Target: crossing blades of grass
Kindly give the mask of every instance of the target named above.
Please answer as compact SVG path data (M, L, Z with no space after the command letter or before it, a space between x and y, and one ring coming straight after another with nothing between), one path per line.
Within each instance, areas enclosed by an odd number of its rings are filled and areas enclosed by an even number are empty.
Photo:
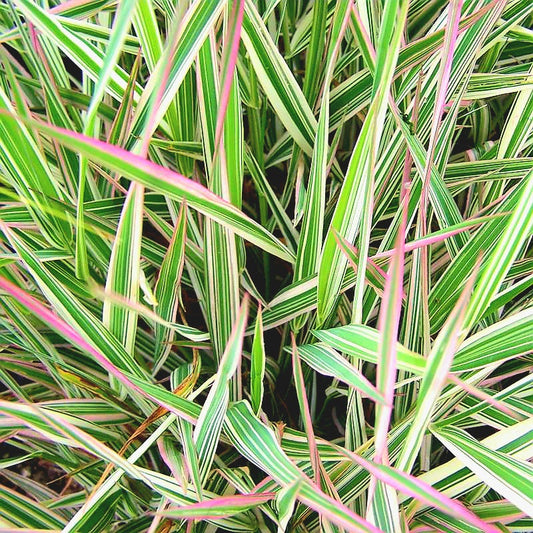
M533 515L533 501L530 490L533 479L533 469L530 463L510 457L503 453L488 449L476 441L463 431L456 428L440 428L434 433L445 445L464 464L490 486L529 516Z
M334 350L323 346L315 345L307 345L299 347L298 351L301 358L315 370L324 375L333 377L357 389L366 396L381 404L385 403L384 396L377 391L355 367Z
M364 208L364 197L360 196L366 185L369 178L368 173L371 169L370 162L376 159L377 146L371 139L379 139L387 103L389 87L397 57L400 37L407 12L405 1L401 6L399 17L397 11L398 4L394 3L388 7L388 13L394 13L389 19L389 25L383 28L383 42L387 41L388 47L387 52L383 51L379 59L381 76L374 86L374 97L356 145L353 152L342 188L323 247L319 270L317 315L319 324L323 324L330 315L340 287L346 266L346 259L337 245L333 230L348 241L353 242L359 226ZM367 201L366 207L370 208Z
M416 408L415 415L401 453L396 463L396 468L410 473L416 459L429 423L431 419L432 412L443 387L456 350L460 333L462 329L464 316L467 303L474 281L476 270L474 275L466 286L453 312L448 319L434 343L426 364L426 371L420 383L419 396L424 401L419 401Z
M230 496L222 497L192 505L179 507L163 512L164 516L168 516L174 518L181 518L203 520L211 518L226 517L254 507L267 502L273 498L275 494L267 493L253 494Z
M207 479L211 466L229 402L229 383L241 363L242 342L248 314L248 301L246 297L241 306L237 320L225 351L221 359L218 371L203 407L194 430L194 440L198 455L201 479L204 483Z
M265 250L289 261L293 261L293 257L283 244L258 224L222 199L211 193L199 184L179 174L117 147L48 125L37 123L32 123L33 127L50 135L66 146L85 154L93 160L97 160L100 164L155 190L179 201L185 199L190 206L211 217L220 223L229 227L244 238L263 246Z
M295 267L294 281L296 282L311 275L316 274L319 266L323 237L326 183L329 157L328 135L329 129L329 102L331 77L348 22L349 8L347 2L339 2L336 6L336 13L329 36L330 42L330 48L327 52L327 60L318 125L314 145L303 212L303 219ZM302 320L296 320L293 325L294 329L298 330L301 325Z
M413 497L418 500L430 505L435 508L443 511L452 516L459 516L468 523L476 526L480 528L484 531L490 531L495 533L499 530L491 525L481 520L473 513L468 510L461 504L445 496L420 480L388 466L375 464L362 458L351 452L341 450L345 455L353 461L360 464L379 479L384 482L396 488L400 491Z
M469 330L477 321L498 290L515 257L517 256L524 241L529 238L533 225L533 212L531 200L533 196L533 171L525 179L525 187L513 213L509 220L506 228L485 266L479 282L474 291L467 310L465 329Z
M185 256L186 222L186 204L182 204L171 241L165 257L162 263L161 268L154 292L156 309L159 316L168 322L175 321L179 300L181 278ZM154 325L156 342L154 368L154 372L158 371L171 350L171 345L174 333L171 329L159 324Z
M351 511L312 486L310 481L302 475L296 467L285 455L276 440L274 433L254 417L247 402L238 402L232 406L228 412L227 431L229 437L240 452L271 476L277 482L283 486L287 486L301 479L298 499L320 513L326 518L338 526L356 531L373 532L378 532L379 530Z
M144 193L143 189L132 184L123 209L112 251L108 275L106 282L106 291L123 296L133 303L137 302L138 298L140 279L140 256ZM105 301L103 311L103 322L112 334L120 340L127 352L133 355L137 325L137 314L135 310L130 310L116 306L112 301Z
M532 5L530 0L387 1L239 0L71 0L64 2L0 1L0 530L87 532L311 532L532 531L531 481L533 224Z
M98 125L97 116L98 107L104 96L107 85L117 65L118 57L122 51L122 45L128 32L130 23L136 7L136 0L128 0L122 3L115 19L112 34L109 40L106 54L93 91L91 102L87 111L83 132L86 136L95 136ZM76 261L77 275L84 280L88 277L88 268L86 251L84 210L85 194L85 187L88 169L86 157L82 156L79 163L78 201L76 248Z

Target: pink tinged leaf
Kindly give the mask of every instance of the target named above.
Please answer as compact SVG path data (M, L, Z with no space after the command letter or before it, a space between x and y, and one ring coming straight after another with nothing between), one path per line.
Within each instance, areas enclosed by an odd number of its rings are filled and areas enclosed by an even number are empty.
M498 516L490 517L489 515L487 518L487 522L492 523L508 524L512 522L516 521L520 519L527 518L527 514L515 508L514 511L509 510L509 512L505 516L501 514ZM497 500L490 503L495 506L499 505L503 506L508 504L508 500Z
M345 255L354 271L355 273L358 267L357 265L358 249L341 235L339 233L335 228L332 228L334 237L340 249ZM375 272L375 275L385 280L388 274L377 264L372 260L376 257L382 257L379 253L378 255L367 259L367 274L372 268ZM373 284L368 275L366 277L366 282L374 288L378 294L382 295L382 292L380 288L375 286L375 281ZM395 250L390 250L388 256L392 256ZM405 297L404 293L401 297Z
M138 153L143 157L147 157L149 147L152 135L157 127L157 116L162 99L166 89L168 80L174 63L169 59L173 57L183 31L180 23L175 22L171 34L171 38L164 53L168 57L159 82L158 88L145 125L142 137L142 142Z
M48 11L51 13L57 14L89 4L93 3L95 0L68 0L65 2L63 2L59 5L55 6Z
M353 256L357 256L358 252L357 248L341 235L339 233L335 228L332 228L333 233L336 240L342 250L345 254L353 269L356 270L357 268L357 264L354 260ZM378 254L368 260L368 261L373 268L375 268L384 279L387 277L387 273L378 265L371 259L378 257L382 257ZM394 255L394 250L390 250L390 255ZM347 250L351 251L353 255L346 253Z
M419 391L419 396L423 401L419 401L415 413L413 423L404 442L399 458L395 464L398 469L409 472L412 468L421 445L421 428L425 428L429 423L439 395L447 379L459 341L464 320L467 303L479 269L480 258L479 257L472 274L469 278L458 300L435 341L428 357L428 364Z
M104 152L113 158L122 160L132 167L135 167L144 173L148 173L157 176L168 184L178 185L182 188L186 188L194 192L195 195L200 196L205 200L217 202L221 204L227 204L230 208L230 204L214 194L198 183L176 172L152 162L141 156L126 150L118 146L107 143L70 130L55 126L51 124L35 120L35 121L24 120L4 110L0 110L0 113L29 124L45 132L53 134L57 134L61 137L69 137L76 140L83 145L92 147L100 152Z
M79 348L91 354L103 368L113 375L122 383L131 390L136 392L146 397L180 417L195 423L195 419L182 412L178 411L172 406L157 399L132 382L124 373L89 343L75 330L68 324L37 300L19 287L12 283L4 277L0 275L0 289L2 289L13 297L52 328L69 340Z
M482 258L481 253L474 266L472 273L467 281L463 290L448 319L444 325L439 336L434 343L438 343L443 333L447 334L447 338L442 340L447 343L444 352L438 368L438 375L440 375L440 379L434 381L433 386L441 389L448 377L448 371L450 370L457 347L460 342L461 329L463 325L468 299L470 297L474 283L477 277Z
M405 250L405 236L407 221L407 208L409 201L409 189L404 178L402 185L403 210L395 246L395 251L387 274L382 305L378 321L378 327L380 334L379 363L377 369L377 379L378 389L385 396L386 406L377 406L375 457L378 462L388 462L387 443L387 436L394 399L394 390L397 361L397 347L398 333L402 303Z
M441 64L438 76L437 87L437 94L432 122L426 167L423 179L423 184L420 202L420 213L422 236L425 236L427 228L426 214L429 195L429 187L434 155L438 137L438 133L445 104L448 85L450 77L454 50L459 31L459 24L463 0L453 0L449 6L449 23L446 27L443 47Z
M467 522L478 527L483 531L487 533L498 533L500 530L482 520L475 514L458 501L450 498L438 491L430 485L416 477L388 466L379 465L367 460L360 456L339 446L334 446L338 451L354 462L360 465L376 478L397 490L425 504L438 509L446 513L454 516L458 516Z
M211 192L204 186L178 173L157 164L117 146L72 131L35 120L27 120L12 114L4 110L0 112L33 127L58 139L64 144L75 150L85 153L89 153L89 147L101 156L106 156L106 165L121 172L126 176L144 185L150 186L151 181L147 176L154 177L159 181L176 188L175 194L188 201L190 205L200 212L209 216L218 222L223 224L232 214L240 223L233 225L233 231L251 242L264 244L264 240L242 228L246 224L269 239L272 253L288 261L293 262L295 257L284 247L280 241L271 235L258 224L229 202ZM226 212L221 214L214 206ZM203 200L210 205L202 205Z
M515 370L503 373L493 377L488 378L484 380L480 383L480 386L487 387L492 387L497 384L505 380L518 375L523 374L525 370L523 367L520 367ZM528 370L532 370L533 368L529 366Z
M410 155L408 155L405 162L400 193L402 200L402 214L395 244L395 252L392 258L387 275L378 323L378 328L380 332L379 345L379 355L376 380L378 389L384 396L387 405L383 406L376 405L375 440L375 460L388 465L388 431L393 408L397 367L397 344L403 294L404 296L403 285L405 254L405 236L407 223L410 189L408 185L410 174L407 170L410 160ZM370 482L368 498L368 511L372 510L378 477L373 477Z
M453 374L448 374L447 379L467 392L472 396L477 398L483 402L486 402L494 407L498 410L517 420L523 420L524 418L508 407L502 402L474 386L462 380ZM524 372L522 368L520 372Z
M228 517L238 513L263 504L275 498L275 493L268 492L260 494L247 494L228 496L202 501L194 504L173 508L162 513L165 516L173 518L203 520L205 520Z
M302 491L298 494L297 498L305 505L312 509L331 522L343 528L347 531L356 533L360 532L375 533L383 533L383 531L352 511L347 507L324 493L321 493L321 499L326 501L336 509L340 511L339 513L332 512L329 508L320 503L314 498L307 495L307 491L302 486Z
M8 528L9 529L0 528L0 533L55 533L60 533L61 530L49 529L42 529L22 528L16 528L18 529Z
M463 0L453 0L449 6L449 23L446 27L445 32L441 63L437 81L437 93L434 112L432 120L426 166L422 182L422 189L419 204L419 231L422 238L426 236L428 229L427 215L431 174L438 137L438 133L441 122L451 70L454 48L458 33L458 28ZM429 283L429 270L427 249L422 248L421 255L421 267L422 303L424 315L428 316L427 298Z
M364 40L371 57L374 62L374 67L375 65L376 57L376 53L372 42L370 36L366 30L357 8L356 3L352 3L352 15L361 32L361 36L362 36Z
M174 459L169 456L168 452L163 439L158 439L157 444L160 455L172 474L174 478L181 487L184 492L186 492L188 487L187 479L182 475L183 472L179 468L178 469Z
M313 429L313 425L307 397L304 379L300 360L297 349L295 336L291 332L292 344L292 355L293 373L296 386L297 395L300 406L300 411L303 419L308 442L311 463L313 470L315 483L320 487L320 459Z
M493 215L489 215L475 219L468 223L452 230L446 230L435 235L429 236L406 243L405 248L405 253L427 246L434 244L437 244L451 237L468 230L485 222L498 218L508 216L508 213L498 213ZM377 253L370 259L378 259L393 256L395 250L393 249Z
M227 65L223 73L223 77L221 87L221 93L218 112L215 137L215 154L217 153L219 144L221 140L225 117L229 100L230 93L233 81L236 64L237 63L245 2L244 0L234 0L233 3L228 26L227 37L232 36L230 47L227 50L227 58L223 57L223 64Z
M337 488L334 483L331 479L327 471L322 462L320 462L319 465L321 477L322 480L328 495L332 497L341 504L342 500L338 493Z
M270 484L273 480L271 476L266 476L263 480L256 485L255 486L253 490L253 493L258 493L262 490L263 486ZM224 472L220 470L220 474L224 476L225 478Z
M439 79L439 86L435 108L435 112L432 125L431 136L436 144L437 132L445 106L446 94L451 73L453 54L459 31L459 24L463 0L456 0L450 3L449 12L449 25L448 23L445 37L448 41L447 45L443 51L444 60L442 64ZM429 153L431 160L433 155ZM428 168L431 166L428 160Z
M493 9L500 8L505 4L506 0L493 0L493 1L477 10L472 14L460 20L457 36L464 32L471 27ZM396 71L394 79L397 79L412 69L412 65L409 64L407 67ZM419 44L419 42L426 38L426 34L416 41L413 41L406 46L404 50L416 48ZM435 49L429 49L425 57L420 60L420 62L435 54ZM443 47L443 43L441 41L436 48L437 51Z

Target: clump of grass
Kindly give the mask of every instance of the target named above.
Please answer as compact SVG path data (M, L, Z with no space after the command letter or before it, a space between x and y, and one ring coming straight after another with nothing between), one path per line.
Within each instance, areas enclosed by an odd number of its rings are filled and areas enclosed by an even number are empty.
M0 336L1 530L87 532L254 531L475 532L533 530L532 306L533 128L532 6L529 0L375 1L179 1L149 0L45 2L13 0L0 5Z

